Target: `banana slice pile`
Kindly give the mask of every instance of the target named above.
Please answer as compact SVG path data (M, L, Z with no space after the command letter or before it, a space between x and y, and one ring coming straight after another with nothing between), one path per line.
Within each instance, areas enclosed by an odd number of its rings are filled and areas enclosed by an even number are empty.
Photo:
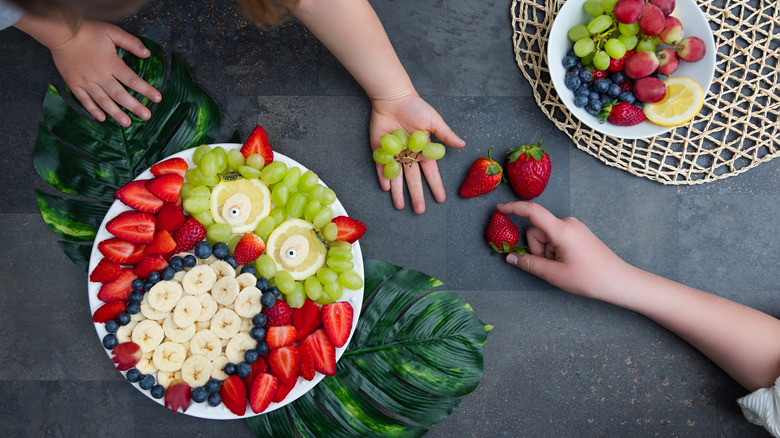
M140 305L141 311L133 316L131 322L117 331L119 343L132 341L139 345L143 355L136 368L144 374L157 374L157 382L166 388L175 380L182 380L192 387L204 386L210 378L223 380L228 377L222 370L227 362L238 363L243 361L245 352L256 347L257 342L248 333L253 327L252 318L263 309L260 300L262 293L256 286L256 277L249 273L238 275L231 265L212 256L207 259L199 259L197 266L178 272L172 280L158 282L145 295Z

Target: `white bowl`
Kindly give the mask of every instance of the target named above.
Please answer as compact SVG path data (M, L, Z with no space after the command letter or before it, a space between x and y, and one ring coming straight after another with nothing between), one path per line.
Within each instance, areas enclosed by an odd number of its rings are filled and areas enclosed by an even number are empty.
M567 52L573 45L567 34L570 28L579 24L586 24L592 18L583 8L584 0L569 0L562 6L551 27L547 50L548 65L553 84L561 100L573 115L586 125L601 133L624 139L636 139L647 138L662 134L674 128L657 125L647 120L637 125L627 127L614 125L608 122L602 123L597 118L574 105L574 94L564 84L566 70L561 63ZM703 40L707 49L704 58L693 64L681 60L679 68L671 75L675 77L689 77L700 85L706 96L713 79L715 68L715 57L716 49L711 29L705 16L693 0L677 0L674 14L683 24L685 36L697 36Z

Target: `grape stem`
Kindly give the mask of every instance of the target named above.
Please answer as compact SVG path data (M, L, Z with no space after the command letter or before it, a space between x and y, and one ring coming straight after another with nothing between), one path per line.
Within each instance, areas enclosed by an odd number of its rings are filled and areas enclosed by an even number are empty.
M416 153L412 152L408 150L403 151L395 156L395 160L400 164L410 167L414 164L413 163L422 161L421 157L420 159L421 152Z

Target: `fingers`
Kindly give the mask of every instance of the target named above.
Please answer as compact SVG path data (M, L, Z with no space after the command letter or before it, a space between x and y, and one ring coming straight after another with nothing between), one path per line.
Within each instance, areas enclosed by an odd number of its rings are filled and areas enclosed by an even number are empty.
M414 163L410 166L404 166L403 172L407 185L412 203L413 209L417 214L422 214L425 210L425 205L422 181L421 176L420 167L418 163Z
M509 253L506 258L507 263L511 264L546 281L550 282L550 280L558 267L558 262L533 254L527 253L521 256L516 253Z
M547 235L538 228L532 227L526 231L526 235L527 245L529 249L532 254L546 257L549 255L546 252L548 240Z
M435 136L445 144L451 147L458 148L463 148L466 144L443 120L439 115L433 125L431 131Z
M397 177L390 181L390 185L391 195L393 202L395 208L399 210L403 209L405 205L404 198L404 187L403 178Z
M537 227L549 237L555 236L558 232L563 222L543 207L535 203L522 201L515 202L505 203L497 205L497 210L505 214L512 214L530 219L533 225Z
M116 26L112 26L109 30L109 36L116 46L120 47L130 52L139 57L144 58L150 56L151 52L145 47L140 39Z
M376 166L377 174L381 189L386 192L390 190L390 180L384 177L384 171L383 173L384 165L380 164L376 164Z
M84 107L97 121L102 122L106 120L106 116L105 114L90 96L83 88L71 88L74 95L81 103Z
M114 75L118 80L129 88L137 92L155 102L160 102L162 98L161 93L140 77L135 72L122 62L117 65ZM121 86L124 95L132 99L137 105L132 105L140 111L144 111L137 106L143 107L143 105L135 99L130 96ZM138 112L123 104L127 108L140 117L146 120L149 117L144 117Z
M437 163L435 160L424 160L420 165L422 169L423 173L435 199L439 203L446 201L446 192L443 185Z

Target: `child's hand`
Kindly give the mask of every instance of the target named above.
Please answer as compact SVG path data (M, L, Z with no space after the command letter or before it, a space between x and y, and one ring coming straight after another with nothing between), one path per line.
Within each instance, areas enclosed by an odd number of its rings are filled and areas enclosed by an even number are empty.
M415 93L398 99L390 100L372 99L373 112L371 117L370 138L372 149L380 148L381 135L393 132L400 127L410 134L415 131L420 130L432 133L443 143L451 147L460 148L465 147L465 142L456 135L443 120L436 110ZM446 195L436 161L422 158L421 163L414 163L411 167L403 166L403 175L396 178L391 181L383 176L383 165L377 164L377 172L381 188L385 191L390 190L394 206L399 210L404 208L404 197L403 188L405 179L408 186L410 196L415 213L422 214L425 210L425 205L421 175L421 169L436 201L441 203L446 199Z

